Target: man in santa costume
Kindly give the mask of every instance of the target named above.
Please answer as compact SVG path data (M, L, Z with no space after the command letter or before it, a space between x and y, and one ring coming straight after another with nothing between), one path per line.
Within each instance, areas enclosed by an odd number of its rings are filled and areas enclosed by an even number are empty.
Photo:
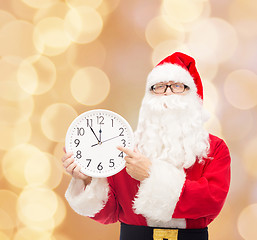
M135 132L136 147L134 151L121 147L117 148L126 154L126 168L114 176L100 179L88 177L79 172L80 168L69 153L65 154L62 160L66 171L73 176L66 193L66 198L70 205L77 213L91 218L103 224L113 223L117 221L121 221L121 240L154 240L164 239L175 240L208 240L208 226L217 216L222 208L228 192L230 181L230 154L225 142L219 138L208 133L203 126L207 119L207 115L202 105L203 97L203 90L201 80L196 68L194 59L182 53L177 52L162 60L148 75L145 94L140 111L138 126Z

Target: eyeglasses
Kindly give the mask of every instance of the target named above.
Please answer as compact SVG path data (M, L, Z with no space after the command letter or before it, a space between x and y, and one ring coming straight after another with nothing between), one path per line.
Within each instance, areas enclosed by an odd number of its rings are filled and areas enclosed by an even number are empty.
M156 84L152 86L151 87L151 91L152 91L157 94L162 94L166 92L169 87L173 93L182 93L187 89L188 89L190 88L182 83L175 83L173 84L168 84L170 85L164 84Z

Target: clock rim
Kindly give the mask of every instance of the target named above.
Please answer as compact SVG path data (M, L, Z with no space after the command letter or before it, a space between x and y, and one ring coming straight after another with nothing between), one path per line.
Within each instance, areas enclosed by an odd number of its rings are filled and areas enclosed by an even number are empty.
M68 152L67 150L69 138L70 137L70 133L73 127L72 125L75 124L76 121L81 118L85 115L96 112L103 112L110 113L121 119L124 123L125 122L128 128L128 132L130 132L132 137L131 142L131 146L127 148L130 149L134 150L134 133L132 128L127 120L119 114L110 110L104 109L94 109L82 113L77 116L70 124L68 129L66 133L65 142L65 146L66 152ZM88 176L96 178L104 178L108 177L113 176L118 173L122 171L125 167L125 161L123 156L124 164L120 166L123 166L114 170L112 173L100 175L101 176L92 174L89 175L80 170L80 172ZM79 162L74 158L75 161L81 166Z

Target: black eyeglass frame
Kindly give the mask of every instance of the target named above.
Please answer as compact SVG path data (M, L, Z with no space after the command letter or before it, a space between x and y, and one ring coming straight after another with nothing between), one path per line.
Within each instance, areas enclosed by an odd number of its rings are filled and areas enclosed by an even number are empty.
M154 88L156 84L152 85L150 90L154 92L156 94L161 94L166 93L167 89L170 88L173 93L181 93L185 92L186 89L190 89L187 85L183 84L184 88L182 92L173 92L172 86L176 85L178 83L173 83L175 84L166 84L165 87L166 87L164 91L165 92L160 93L156 93L154 90Z

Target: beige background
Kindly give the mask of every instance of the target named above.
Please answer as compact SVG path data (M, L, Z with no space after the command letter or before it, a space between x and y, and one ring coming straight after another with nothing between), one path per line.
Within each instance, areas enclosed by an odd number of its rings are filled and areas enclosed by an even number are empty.
M257 204L257 151L256 123L257 113L257 79L256 70L257 48L257 6L254 0L133 0L0 0L0 178L0 239L6 240L10 239L21 240L27 239L80 240L109 240L118 239L119 231L119 223L105 226L78 215L71 210L64 197L70 178L63 170L60 162L63 152L65 133L72 120L78 115L90 109L101 108L112 110L126 118L135 131L139 109L144 92L147 74L158 61L177 50L182 51L194 57L204 85L204 105L210 113L210 119L206 126L210 132L224 139L230 148L232 159L232 181L229 195L221 214L210 226L211 240L252 240L256 238Z

